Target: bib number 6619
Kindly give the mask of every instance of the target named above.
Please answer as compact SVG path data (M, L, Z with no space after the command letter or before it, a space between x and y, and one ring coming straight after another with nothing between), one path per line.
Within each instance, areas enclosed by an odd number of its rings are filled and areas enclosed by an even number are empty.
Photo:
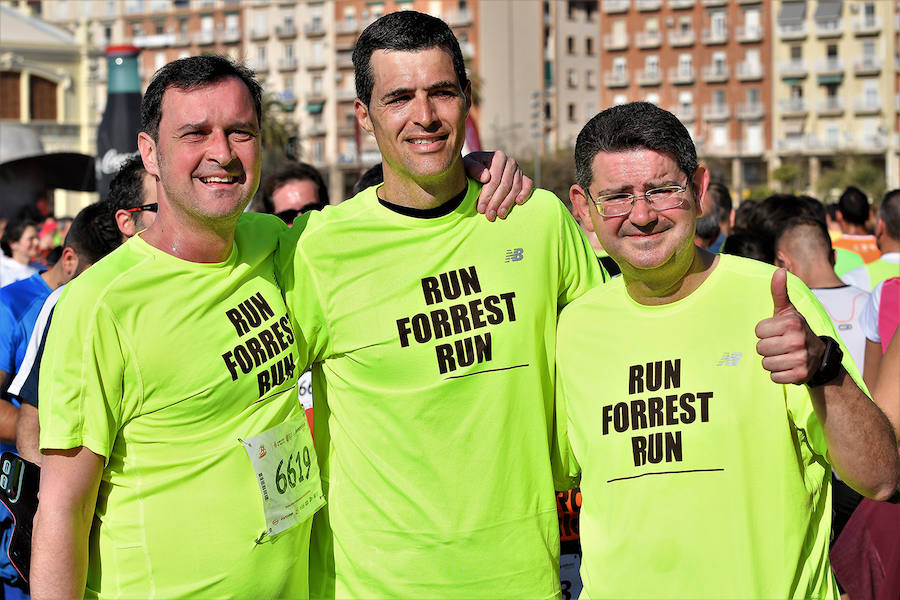
M288 489L288 487L293 488L297 485L299 475L299 482L308 479L311 465L311 460L309 448L304 445L302 452L292 453L289 457L285 468L285 462L282 458L277 466L275 480L277 490L280 494L284 494ZM306 469L304 473L304 465Z

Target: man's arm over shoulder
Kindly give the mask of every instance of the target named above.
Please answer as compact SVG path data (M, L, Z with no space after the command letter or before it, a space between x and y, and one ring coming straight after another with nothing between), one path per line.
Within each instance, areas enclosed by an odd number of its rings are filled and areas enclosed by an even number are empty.
M811 301L807 303L804 298L797 298L798 303L805 304L804 314L797 310L788 295L785 271L779 268L772 278L773 317L765 319L757 325L757 350L763 357L763 367L770 371L772 380L777 383L802 385L806 386L812 411L797 405L789 406L798 427L805 429L816 451L825 454L839 476L861 494L879 500L889 499L894 493L900 480L900 457L897 452L897 442L888 419L866 393L858 372L845 348L842 362L828 381L820 383L813 378L824 366L826 344L817 336L826 335L839 340L826 314ZM791 294L803 292L804 286L797 284Z
M75 449L46 451L42 462L39 507L35 517L31 566L31 594L36 600L82 598L84 594L88 564L88 543L104 462L104 458L81 446Z

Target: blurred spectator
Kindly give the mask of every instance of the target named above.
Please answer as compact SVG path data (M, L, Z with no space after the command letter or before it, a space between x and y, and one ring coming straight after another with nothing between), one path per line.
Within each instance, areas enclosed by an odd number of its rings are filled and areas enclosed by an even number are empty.
M760 202L747 200L742 202L741 203L734 212L735 214L731 231L747 231L753 218L753 213L758 207Z
M774 255L768 251L768 247L759 236L747 230L743 230L735 229L726 239L722 246L721 253L749 258L770 264L774 264Z
M156 196L156 179L146 171L140 155L135 155L125 161L111 181L106 201L106 206L121 233L121 239L124 241L148 227L155 219L158 208Z
M879 259L846 272L842 278L846 283L865 289L870 290L880 282L891 277L900 277L900 189L895 189L886 193L879 208L875 231L875 239L882 256Z
M720 234L712 243L708 248L711 252L720 252L725 239L731 232L735 218L735 212L730 192L725 184L717 183L713 183L708 187L707 194L707 198L711 199L717 209L719 220L719 226Z
M371 186L381 184L383 181L383 167L381 161L368 169L355 183L352 189L352 195L354 196Z
M262 185L257 206L257 211L276 215L286 223L291 224L295 217L310 210L320 210L328 205L328 190L323 177L313 166L302 162L289 162L282 165L265 179Z
M16 363L15 367L16 377L8 389L9 395L23 403L16 429L16 442L23 457L39 464L37 413L37 367L40 363L40 354L38 350L50 321L52 310L65 284L120 245L122 236L106 204L96 203L88 206L78 213L67 236L62 256L56 267L41 276L61 269L62 276L47 285L54 290L44 294L40 302L35 299L29 312L27 322L23 323L24 343L21 337L17 337ZM23 386L29 375L33 376L34 387L23 393ZM23 444L27 451L22 452Z
M716 242L720 248L724 237L721 241L722 233L720 227L720 215L719 208L711 202L703 207L704 211L703 215L697 218L696 223L694 239L694 243L699 247L711 250L711 246Z
M45 259L45 262L48 269L52 268L58 261L62 254L63 248L62 246L57 246L49 251Z
M37 268L31 264L38 257L39 243L36 222L22 219L9 222L0 241L2 252L0 256L0 287L29 277L37 272Z
M866 346L865 355L866 367L863 374L865 382L871 389L874 385L880 365L882 356L887 347L889 342L900 325L900 277L893 277L878 283L873 289L860 318L860 322L866 338Z
M861 373L864 367L865 337L859 322L859 316L869 296L868 291L844 284L835 274L833 268L833 255L830 237L824 222L808 217L795 217L788 222L776 240L776 266L784 267L803 281L816 296L825 309Z
M835 218L843 231L843 235L836 239L833 244L835 248L841 248L852 251L861 256L865 263L870 263L878 259L880 255L876 242L875 236L869 234L865 224L872 217L872 210L867 197L863 191L851 185L842 194L839 199Z

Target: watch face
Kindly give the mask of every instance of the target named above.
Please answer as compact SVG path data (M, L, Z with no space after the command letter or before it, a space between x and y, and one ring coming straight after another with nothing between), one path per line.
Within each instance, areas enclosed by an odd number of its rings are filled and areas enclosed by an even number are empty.
M837 341L829 336L820 336L820 339L826 344L821 363L818 369L807 382L807 386L818 386L828 382L835 378L838 374L840 369L843 353Z

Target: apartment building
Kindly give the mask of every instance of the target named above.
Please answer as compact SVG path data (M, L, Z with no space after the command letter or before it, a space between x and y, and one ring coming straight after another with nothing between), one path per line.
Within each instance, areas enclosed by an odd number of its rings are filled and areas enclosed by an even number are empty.
M604 107L637 99L652 102L676 113L694 137L700 156L711 169L714 178L725 182L738 192L767 181L766 151L770 146L770 120L771 78L768 72L771 61L770 36L766 30L770 9L770 2L745 0L600 0L602 90L600 101Z
M897 39L900 5L894 0L820 0L808 2L777 0L772 7L776 30L772 56L779 72L774 82L773 122L774 164L790 160L803 168L814 190L821 170L834 165L835 156L850 153L869 157L885 170L889 188L900 186L900 119L900 59Z

